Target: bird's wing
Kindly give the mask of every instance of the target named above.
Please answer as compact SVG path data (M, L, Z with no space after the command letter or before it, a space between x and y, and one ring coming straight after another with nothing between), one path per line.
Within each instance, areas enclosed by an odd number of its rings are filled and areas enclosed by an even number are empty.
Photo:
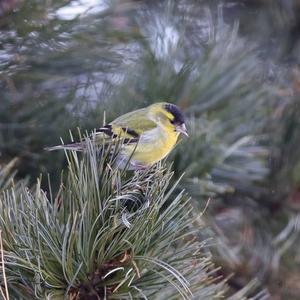
M136 132L139 135L143 134L146 131L153 129L158 125L148 117L148 110L144 109L140 109L138 110L134 111L123 115L119 117L112 122L110 124L117 127L126 128Z
M156 123L149 119L147 111L144 109L140 109L123 115L113 121L109 124L102 127L96 130L96 139L105 137L120 137L128 139L138 140L141 135L145 132L154 128L157 127Z
M148 111L144 109L140 109L135 111L127 113L119 117L110 123L96 130L92 133L90 137L94 142L96 144L105 144L106 140L119 137L124 138L126 143L136 143L144 132L146 132L157 127L156 123L149 119L148 115ZM62 145L51 147L45 148L50 151L61 149L73 150L80 151L86 149L86 144L83 139L83 142L67 144L68 145Z

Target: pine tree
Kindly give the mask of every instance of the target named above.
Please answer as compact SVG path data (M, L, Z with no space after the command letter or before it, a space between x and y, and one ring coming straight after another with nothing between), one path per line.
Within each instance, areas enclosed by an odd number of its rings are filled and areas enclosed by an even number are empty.
M207 215L203 217L209 226L202 228L197 237L201 242L212 234L217 242L212 248L214 260L223 266L222 273L226 275L234 271L238 275L231 280L231 286L237 291L256 275L264 284L274 269L274 263L285 246L286 238L276 243L276 235L290 220L297 224L297 219L284 213L278 217L273 215L274 205L267 201L274 196L269 193L266 181L269 174L269 122L276 107L274 99L278 101L277 76L273 81L267 70L269 66L260 50L252 43L240 36L239 22L234 22L230 25L224 21L222 7L216 8L215 1L210 1L209 5L201 5L196 1L179 1L178 6L166 1L123 4L117 1L108 1L108 8L94 14L87 12L70 20L61 20L61 12L67 4L63 1L53 1L50 8L38 1L26 1L17 13L2 19L1 24L5 31L1 39L5 46L6 59L0 66L1 77L0 142L1 162L6 163L17 156L19 177L30 175L32 183L40 173L50 172L54 195L56 195L61 179L60 173L66 163L63 153L46 154L42 148L60 143L60 137L67 141L69 128L76 135L76 127L89 130L102 124L104 110L108 122L123 113L160 100L169 100L181 106L187 115L191 138L182 141L168 159L173 162L170 186L177 182L170 197L175 197L185 188L191 196L193 205L201 211L210 197ZM39 185L29 205L34 207L36 198L50 206L55 196L44 195ZM15 200L6 192L6 201L21 202L18 195ZM28 192L23 188L20 193L24 199L28 199ZM47 190L47 180L42 180L42 190ZM22 22L30 18L33 22ZM177 183L184 171L184 177Z
M29 190L24 184L16 194L14 186L1 194L0 220L5 259L5 270L2 269L1 282L5 281L3 274L4 270L11 299L143 299L190 299L194 296L198 299L222 298L225 283L215 280L213 275L216 271L206 250L205 241L199 241L194 237L198 229L192 224L200 219L194 212L189 199L184 190L173 197L172 192L177 185L169 186L172 173L165 165L160 165L148 170L128 174L113 167L114 157L103 149L95 149L90 143L88 152L80 159L75 152L67 154L68 166L67 177L57 194L47 194L41 189L39 180L35 187Z

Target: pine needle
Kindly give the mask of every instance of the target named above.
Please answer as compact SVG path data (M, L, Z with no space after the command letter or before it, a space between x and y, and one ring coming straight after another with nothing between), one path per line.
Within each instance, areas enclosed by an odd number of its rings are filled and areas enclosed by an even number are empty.
M3 278L5 289L5 297L1 286L1 293L3 297L5 300L9 300L9 293L8 288L6 275L5 271L4 254L3 244L2 237L2 230L0 230L0 244L1 256L2 272Z

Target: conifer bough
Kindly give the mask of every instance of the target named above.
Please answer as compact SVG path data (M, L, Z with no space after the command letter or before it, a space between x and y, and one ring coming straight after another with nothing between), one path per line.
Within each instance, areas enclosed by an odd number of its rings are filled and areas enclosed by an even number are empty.
M206 243L197 241L194 233L192 207L187 196L183 191L174 196L174 186L168 186L173 173L162 164L155 166L150 169L133 173L121 171L113 167L118 150L117 146L111 155L113 149L97 149L88 141L87 152L79 155L74 152L66 152L68 167L66 179L62 181L59 191L55 195L42 191L39 181L33 190L19 184L17 190L13 187L2 192L0 207L0 225L4 250L5 273L10 299L92 300L101 299L193 299L217 299L223 295L223 282L217 283L212 275L215 271L208 254L204 254L203 248ZM4 287L3 271L1 272L1 282Z

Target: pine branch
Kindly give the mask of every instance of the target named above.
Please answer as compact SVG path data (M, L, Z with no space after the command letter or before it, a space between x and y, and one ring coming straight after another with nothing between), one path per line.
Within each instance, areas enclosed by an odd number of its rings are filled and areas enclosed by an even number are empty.
M192 234L192 207L186 194L182 192L171 198L175 185L168 188L172 174L164 165L131 174L127 174L114 168L115 156L111 156L103 149L96 149L90 144L87 152L81 159L75 152L67 153L68 167L68 175L59 192L51 198L41 189L39 181L34 189L30 190L24 187L19 195L9 191L2 196L2 204L0 210L0 226L3 230L3 243L5 251L5 265L9 289L17 299L37 299L47 297L47 299L99 299L130 299L144 297L155 297L169 289L171 294L182 299L192 299L192 294L196 292L200 299L221 296L224 284L217 284L213 278L214 268L204 250L204 244L197 241ZM127 205L133 201L136 207Z

